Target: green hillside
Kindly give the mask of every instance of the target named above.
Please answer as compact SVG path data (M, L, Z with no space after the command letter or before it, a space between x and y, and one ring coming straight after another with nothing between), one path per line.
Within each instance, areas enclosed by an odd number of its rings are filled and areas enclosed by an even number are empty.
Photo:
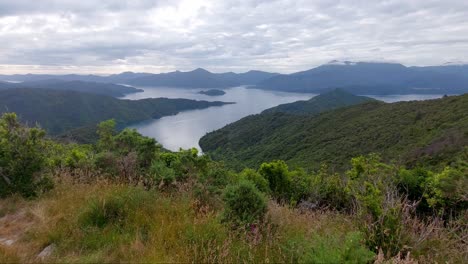
M262 113L273 113L277 112L297 114L311 114L318 113L341 107L357 104L370 101L375 101L375 99L363 96L357 96L347 92L341 89L334 89L330 91L325 93L324 93L305 101L300 101L279 105L275 107L267 109Z
M265 113L248 117L208 134L200 140L200 145L204 151L210 153L214 159L223 159L234 167L256 166L262 162L277 159L283 159L291 165L317 169L322 162L326 162L341 170L347 166L347 161L352 157L373 152L381 153L386 160L395 160L400 163L413 165L417 162L424 162L431 165L437 165L451 161L466 151L468 143L468 94L460 96L453 96L435 100L392 103L370 102L335 110L317 115L296 115L285 113Z
M118 125L122 126L141 121L175 114L181 111L192 109L198 109L213 106L219 106L226 103L218 102L197 101L185 99L171 99L163 98L135 100L120 100L112 97L71 91L64 91L41 89L22 89L18 88L5 90L0 92L0 113L9 112L16 112L22 121L31 125L37 123L51 134L56 135L75 129L86 126L91 126L94 132L95 126L98 122L112 118L116 120Z

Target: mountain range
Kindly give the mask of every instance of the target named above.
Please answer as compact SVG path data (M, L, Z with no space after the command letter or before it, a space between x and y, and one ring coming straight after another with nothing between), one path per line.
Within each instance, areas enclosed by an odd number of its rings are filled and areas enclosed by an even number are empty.
M156 86L190 88L225 88L245 85L260 89L294 92L321 93L328 90L338 88L357 94L371 94L375 95L388 94L459 94L468 92L468 65L454 65L450 64L439 66L413 67L407 67L401 64L384 62L369 62L331 61L331 62L309 70L288 74L281 74L258 71L251 71L243 73L213 73L201 68L186 72L178 71L158 74L125 72L108 76L90 75L36 75L32 74L20 75L0 75L0 80L28 82L54 79L65 81L79 81L99 83L114 83L127 84L135 86Z

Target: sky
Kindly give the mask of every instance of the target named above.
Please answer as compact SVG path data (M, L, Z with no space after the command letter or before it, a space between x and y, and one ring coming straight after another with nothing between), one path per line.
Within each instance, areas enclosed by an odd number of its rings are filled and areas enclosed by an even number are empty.
M399 62L406 65L439 65L448 62L468 62L468 0L391 0L383 1L355 0L351 1L309 0L151 0L0 0L0 74L27 73L54 73L107 74L128 71L157 73L178 70L190 70L201 67L214 72L244 72L253 69L284 73L289 73L309 69L332 60L375 61Z

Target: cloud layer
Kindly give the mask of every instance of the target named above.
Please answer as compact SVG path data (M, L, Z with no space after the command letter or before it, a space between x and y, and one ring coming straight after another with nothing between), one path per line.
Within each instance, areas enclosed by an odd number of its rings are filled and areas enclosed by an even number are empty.
M398 61L408 65L428 65L441 64L448 61L468 61L468 1L462 0L435 1L431 0L346 1L280 0L234 0L230 1L208 0L100 0L43 0L39 1L21 0L0 0L0 73L33 72L64 73L110 73L131 70L135 71L164 72L177 69L188 70L198 67L203 67L215 72L232 71L238 72L254 69L281 72L292 72L307 69L334 59Z

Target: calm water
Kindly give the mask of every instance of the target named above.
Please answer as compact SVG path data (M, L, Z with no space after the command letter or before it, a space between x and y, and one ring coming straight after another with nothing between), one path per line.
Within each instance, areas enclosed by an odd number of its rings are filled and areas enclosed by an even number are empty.
M220 96L210 96L199 94L202 89L163 88L159 87L157 88L143 88L145 92L126 95L125 99L137 99L162 97L173 98L184 98L198 100L216 101L235 102L236 104L212 107L206 109L185 111L173 116L169 116L155 120L151 120L132 126L138 130L143 135L155 138L159 142L166 148L175 151L181 148L185 149L195 147L200 150L198 143L200 138L209 132L221 128L246 116L259 113L266 109L280 104L292 102L299 100L306 100L312 98L316 94L310 94L290 93L252 89L247 89L243 87L224 89L227 94ZM442 97L444 95L388 95L386 96L369 96L389 103L390 102L433 99Z
M246 116L259 113L268 108L281 104L302 100L306 100L312 98L316 94L305 94L280 92L251 89L247 89L243 87L234 87L236 88L222 89L227 93L221 96L208 96L197 93L204 89L155 88L143 88L145 92L127 95L124 99L137 99L162 97L173 98L182 98L211 101L217 101L234 102L237 104L226 105L218 107L211 107L206 109L185 111L173 116L169 116L155 120L151 120L132 126L145 136L153 137L167 149L176 151L180 148L188 148L195 147L200 150L198 143L199 139L207 133L225 126Z

